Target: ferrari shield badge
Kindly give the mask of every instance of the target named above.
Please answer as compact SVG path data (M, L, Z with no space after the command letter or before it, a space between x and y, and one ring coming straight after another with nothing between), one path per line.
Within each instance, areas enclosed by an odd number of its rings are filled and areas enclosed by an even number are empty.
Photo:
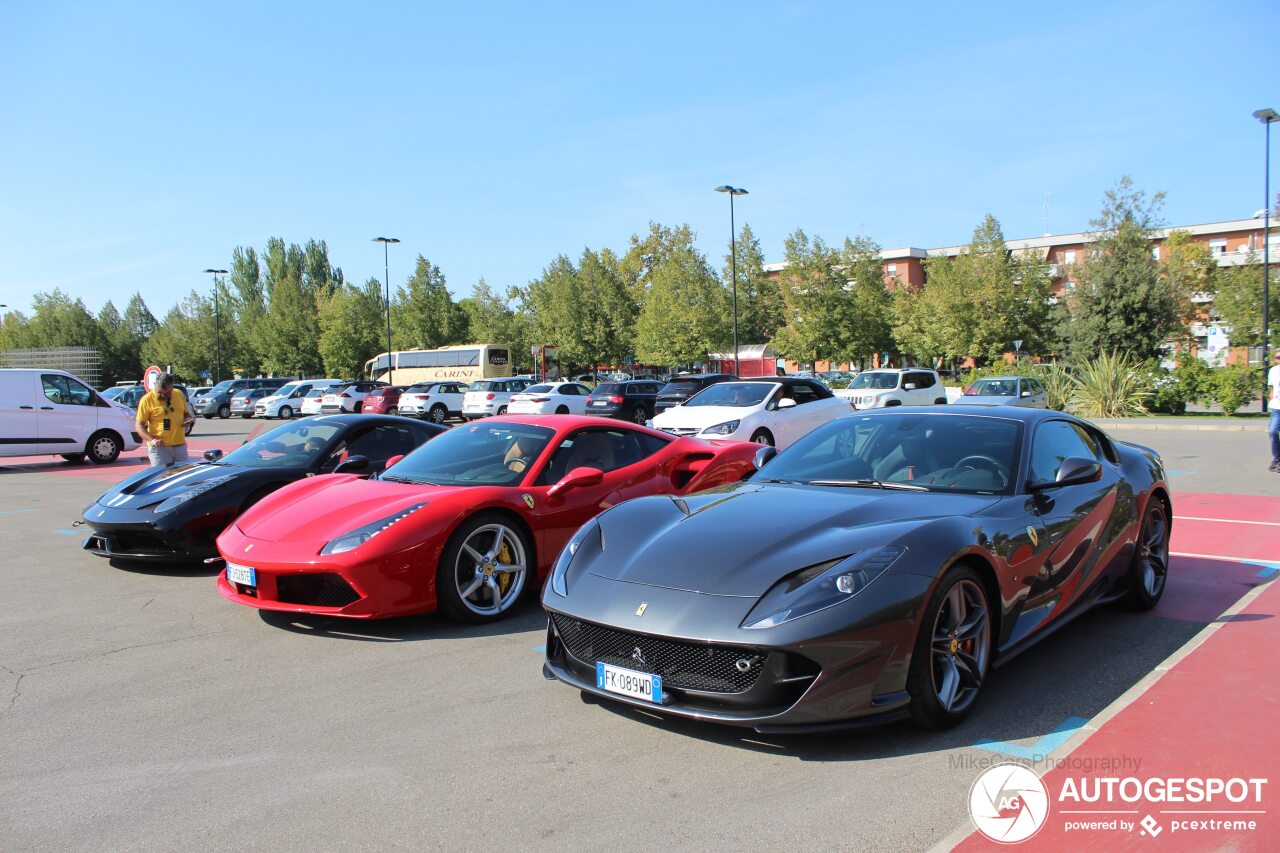
M523 494L523 500L529 509L533 510L535 503L533 496L529 494Z
M645 612L647 608L647 602L642 602L638 607L634 614L637 616L642 616Z
M1030 525L1026 527L1027 532L1033 546L1038 546L1038 541L1039 537L1038 532L1034 527Z

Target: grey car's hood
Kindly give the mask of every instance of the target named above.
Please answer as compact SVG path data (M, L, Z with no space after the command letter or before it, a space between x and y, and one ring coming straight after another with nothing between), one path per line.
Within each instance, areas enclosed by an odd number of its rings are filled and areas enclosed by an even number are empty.
M584 567L589 572L609 579L711 594L758 597L791 572L838 557L885 544L911 545L904 537L938 517L973 515L1000 499L992 496L894 491L866 488L813 487L782 484L748 484L682 499L648 498L628 503L599 517L606 549Z

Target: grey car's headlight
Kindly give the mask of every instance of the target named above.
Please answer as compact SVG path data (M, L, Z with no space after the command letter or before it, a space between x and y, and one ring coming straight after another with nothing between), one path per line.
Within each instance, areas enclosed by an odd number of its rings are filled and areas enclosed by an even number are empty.
M702 431L702 435L729 435L737 431L740 425L740 420L735 420L708 427Z
M396 513L347 532L341 536L330 541L320 551L321 555L339 554L355 549L399 521L416 511L428 505L428 502L420 502L409 506Z
M224 476L212 478L190 488L182 493L166 499L155 506L154 512L161 513L170 511L199 496L204 494L233 479L233 475L224 475Z
M561 552L553 567L550 583L551 589L557 594L563 597L567 597L567 583L566 579L567 571L574 557L588 539L594 533L598 538L599 548L603 551L603 534L597 521L593 519L582 527L574 534Z
M768 591L747 616L741 627L748 629L761 629L774 627L788 621L818 612L848 600L864 589L885 571L906 551L904 547L886 546L861 551L847 557L810 566L784 578Z

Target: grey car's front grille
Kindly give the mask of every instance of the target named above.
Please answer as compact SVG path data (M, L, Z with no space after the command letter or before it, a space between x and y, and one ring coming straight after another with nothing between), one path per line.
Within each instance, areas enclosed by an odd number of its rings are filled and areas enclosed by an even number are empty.
M591 666L599 662L661 676L665 686L720 693L741 693L754 686L763 668L767 653L742 648L665 639L622 631L558 614L551 614L554 625L568 652L582 663Z

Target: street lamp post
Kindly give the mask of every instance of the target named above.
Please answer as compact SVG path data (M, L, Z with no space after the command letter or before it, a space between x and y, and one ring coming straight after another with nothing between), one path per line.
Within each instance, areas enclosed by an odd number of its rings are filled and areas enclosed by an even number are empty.
M734 375L740 375L739 360L738 319L736 287L737 282L736 269L736 226L734 218L734 196L749 194L746 189L724 185L714 189L715 191L729 194L731 218L731 274L732 280L733 332Z
M1270 124L1280 120L1280 115L1273 109L1268 108L1255 111L1252 115L1265 125L1264 186L1265 198L1264 217L1262 321L1262 366L1264 377L1264 388L1261 405L1263 413L1267 411L1268 405L1267 397L1269 389L1266 384L1266 375L1268 370L1269 338L1269 215L1272 204L1269 187Z
M389 384L393 383L392 361L390 303L389 278L389 245L400 242L398 238L378 237L373 238L372 242L381 242L384 246L384 275L386 290L387 355L388 361L387 367Z
M213 274L214 289L216 354L214 382L216 386L220 381L220 364L221 360L220 337L219 281L217 276L228 274L226 269L205 269L204 273Z

